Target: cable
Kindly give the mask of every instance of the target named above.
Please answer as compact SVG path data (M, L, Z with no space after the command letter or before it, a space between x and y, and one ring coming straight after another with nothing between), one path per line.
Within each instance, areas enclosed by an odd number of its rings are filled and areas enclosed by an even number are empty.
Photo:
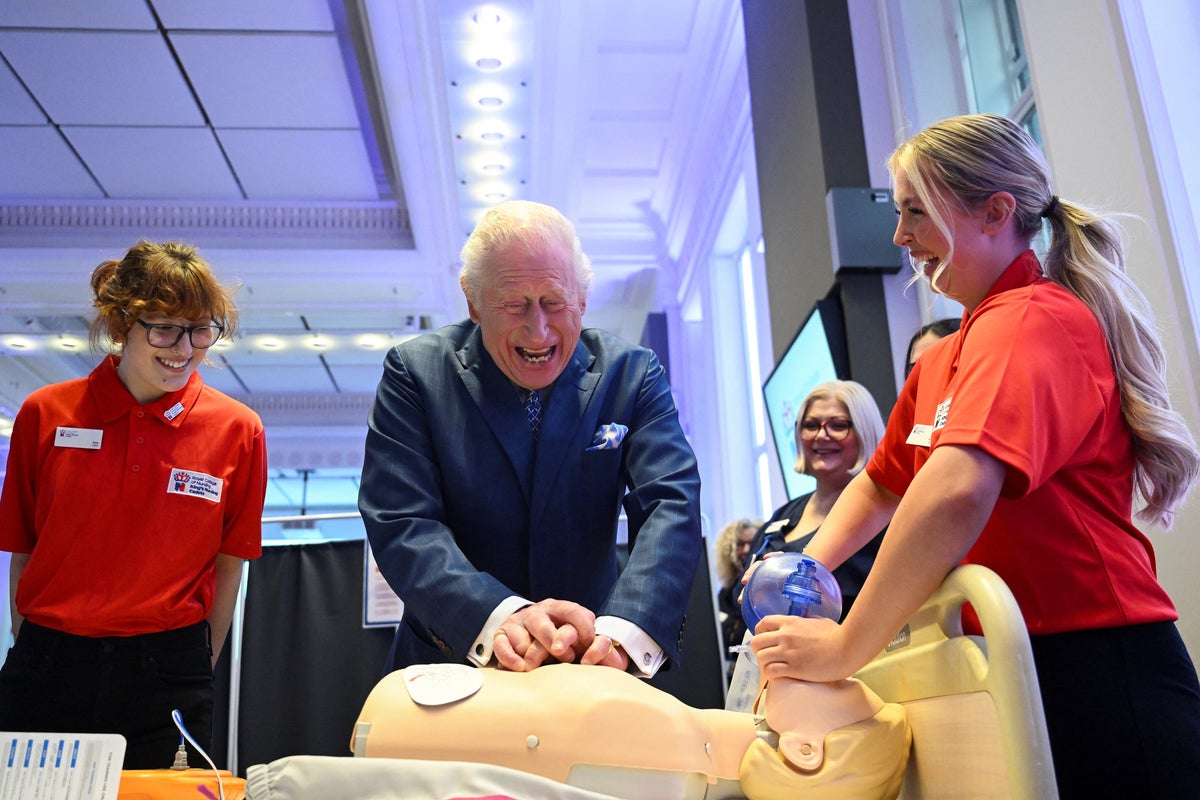
M220 773L212 760L204 749L196 742L188 731L183 721L181 713L178 709L174 709L171 713L172 719L179 730L182 737L196 749L212 769L216 778L219 797L219 800L225 800L225 794ZM181 749L185 748L181 742ZM186 753L183 758L186 762Z

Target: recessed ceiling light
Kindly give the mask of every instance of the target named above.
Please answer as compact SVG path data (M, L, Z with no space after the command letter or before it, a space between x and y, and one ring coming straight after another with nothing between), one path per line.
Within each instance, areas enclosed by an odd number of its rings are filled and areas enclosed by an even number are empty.
M480 136L481 139L487 141L499 141L504 139L504 134L498 131L484 131Z
M494 96L479 97L478 104L486 108L495 108L500 106L504 103L501 98Z
M35 348L35 342L31 339L19 336L10 336L3 341L5 346L15 350L31 350Z
M65 334L61 334L55 342L59 349L73 352L82 349L83 344L81 340L77 337Z
M490 192L483 195L484 199L490 202L498 203L506 199L507 195L501 192Z
M285 342L280 338L272 336L263 336L258 341L259 346L268 350L277 350L285 348Z
M382 335L376 334L362 334L355 340L357 345L363 349L372 350L376 350L384 347L387 341Z
M482 27L488 28L496 26L501 22L501 17L494 9L484 9L472 15L472 20Z
M490 163L482 165L481 170L486 173L497 174L503 172L505 169L505 165L497 163Z
M479 69L487 71L493 71L499 69L501 66L501 62L499 58L489 57L483 57L476 60L475 64Z

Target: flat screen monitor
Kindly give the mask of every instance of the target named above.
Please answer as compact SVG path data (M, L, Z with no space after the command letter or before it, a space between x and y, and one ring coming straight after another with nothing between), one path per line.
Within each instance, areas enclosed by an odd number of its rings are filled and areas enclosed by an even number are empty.
M849 378L848 357L841 304L836 289L815 304L764 385L763 394L775 446L789 500L814 490L815 482L811 477L797 473L794 468L798 453L794 433L797 416L808 393L819 384L833 380Z

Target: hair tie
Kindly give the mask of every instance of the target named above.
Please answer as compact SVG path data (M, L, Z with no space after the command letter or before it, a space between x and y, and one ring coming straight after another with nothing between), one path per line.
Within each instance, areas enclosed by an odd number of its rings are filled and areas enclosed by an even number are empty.
M1053 216L1058 209L1059 203L1059 199L1056 195L1052 195L1050 202L1040 214L1041 218L1047 218Z

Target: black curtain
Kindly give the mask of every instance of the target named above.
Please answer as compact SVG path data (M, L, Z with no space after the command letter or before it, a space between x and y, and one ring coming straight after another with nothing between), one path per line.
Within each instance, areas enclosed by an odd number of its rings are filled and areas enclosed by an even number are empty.
M380 679L394 628L363 628L362 619L364 588L364 543L360 540L264 547L263 557L250 563L245 608L240 684L237 760L239 774L244 775L247 767L290 755L350 756L353 726L369 692Z

